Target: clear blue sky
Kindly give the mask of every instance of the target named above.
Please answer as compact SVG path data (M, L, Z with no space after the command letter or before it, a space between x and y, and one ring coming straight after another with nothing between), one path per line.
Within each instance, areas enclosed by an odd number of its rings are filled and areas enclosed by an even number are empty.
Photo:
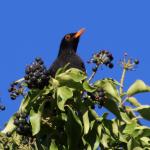
M126 77L126 88L136 79L143 79L146 83L150 85L149 77L150 77L149 67L150 49L150 1L148 0L140 1L142 0L129 0L123 1L117 0L111 1L105 0L77 0L73 1L69 0L57 0L53 1L47 0L42 1L36 0L6 0L4 1L0 1L0 65L1 72L0 77L0 95L2 99L2 103L6 105L7 109L3 112L0 112L0 130L3 126L4 122L6 122L13 113L18 109L21 99L14 101L10 100L7 90L10 82L20 78L24 75L24 69L27 64L31 63L36 56L41 56L44 60L47 66L49 66L57 56L60 41L64 34L76 31L82 27L86 27L86 32L80 41L78 49L78 54L82 57L85 62L89 59L92 54L100 49L108 49L113 53L114 57L115 68L111 70L105 67L97 73L96 79L106 77L112 77L120 81L121 71L117 64L125 51L134 58L140 59L140 64L136 71L129 72ZM150 104L150 94L145 94L145 96L140 96L140 101L144 104ZM90 72L90 67L86 67L89 74Z

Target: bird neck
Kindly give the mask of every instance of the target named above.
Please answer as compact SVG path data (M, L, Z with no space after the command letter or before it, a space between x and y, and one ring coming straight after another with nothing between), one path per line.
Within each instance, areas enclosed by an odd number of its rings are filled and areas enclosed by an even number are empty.
M58 57L65 58L69 57L76 54L74 50L72 49L60 49L59 52Z

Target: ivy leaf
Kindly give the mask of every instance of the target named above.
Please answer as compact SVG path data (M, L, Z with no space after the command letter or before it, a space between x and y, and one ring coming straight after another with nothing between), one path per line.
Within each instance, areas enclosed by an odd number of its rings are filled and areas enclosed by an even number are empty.
M78 144L80 143L81 139L82 130L83 130L82 124L80 120L73 110L70 106L66 106L67 110L67 116L68 116L66 124L66 128L65 128L66 130L68 142L68 145L69 149L73 150L77 150L78 148Z
M32 135L35 135L39 133L41 124L41 118L44 106L44 103L42 103L39 108L38 112L37 112L32 108L30 111L30 120L32 128Z
M82 82L80 82L86 78L86 77L84 73L80 70L75 68L72 68L66 71L67 72L62 73L57 76L56 75L56 80L58 81L60 86L66 86L70 88L74 88L76 90L81 91L83 89Z
M140 146L139 148L140 145L137 140L136 140L132 138L131 138L127 144L127 149L130 150L142 150Z
M126 124L126 126L124 130L123 129L123 133L127 134L132 135L137 125L137 121L135 120L133 120L130 124Z
M139 93L146 92L150 92L150 86L148 86L141 80L136 80L129 88L127 92L128 95L131 96L132 96Z
M121 117L123 121L124 121L128 124L130 124L132 121L127 114L128 113L123 112L120 112Z
M120 111L115 101L111 99L109 99L105 101L104 106L104 107L114 114L117 118L121 120Z
M5 133L10 132L11 133L16 127L14 124L15 115L13 115L9 120L6 126L1 132L2 133L7 134Z
M65 86L61 86L63 87L59 87L57 90L57 104L60 110L64 111L64 106L67 100L71 98L72 98L73 94L72 90L69 88Z
M56 75L56 79L60 81L69 80L71 79L76 82L80 82L85 79L86 79L86 77L85 73L80 70L76 68L72 68L68 69L66 72L59 74L57 77Z
M142 146L143 144L145 148L145 146L150 146L150 138L146 137L143 137L139 139L142 141Z
M58 148L55 142L55 140L52 140L50 145L49 150L58 150Z
M114 84L108 80L101 80L97 81L94 85L98 87L100 87L104 89L108 95L108 96L110 99L114 98L117 102L121 102L121 99L118 93L118 91L115 84Z
M88 112L88 110L84 112L86 113L83 114L83 118L84 130L84 134L86 135L88 133L90 126Z
M139 107L138 107L132 110L135 111L139 112L142 117L147 120L150 120L150 106L148 105L143 105Z
M130 97L126 99L128 100L127 101L132 105L138 107L142 105L139 103L135 97Z
M83 86L84 90L86 90L88 92L93 92L97 89L96 88L92 86L86 81L84 81Z

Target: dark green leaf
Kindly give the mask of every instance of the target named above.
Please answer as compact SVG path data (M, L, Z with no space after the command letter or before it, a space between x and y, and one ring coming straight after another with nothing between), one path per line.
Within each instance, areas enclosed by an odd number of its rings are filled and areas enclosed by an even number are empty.
M142 117L147 120L150 120L150 106L148 105L143 105L139 107L138 107L132 110L139 112Z
M69 149L74 150L80 149L79 148L79 146L78 148L80 141L81 143L81 137L82 131L83 129L82 124L80 120L73 110L72 109L71 107L67 106L66 105L67 110L67 114L68 118L67 117L66 128L67 135L68 145Z

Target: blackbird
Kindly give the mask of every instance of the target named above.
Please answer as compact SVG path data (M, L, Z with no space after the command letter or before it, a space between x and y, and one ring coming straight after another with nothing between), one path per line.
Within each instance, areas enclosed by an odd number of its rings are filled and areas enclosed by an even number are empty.
M67 64L68 64L67 69L72 68L77 68L85 72L86 72L85 66L81 58L76 54L77 48L79 42L80 36L84 33L85 29L81 28L83 29L81 29L77 32L76 33L72 33L66 34L63 38L61 42L59 51L58 55L56 59L53 63L49 69L50 75L53 77L55 77L55 75L58 69L65 66Z

